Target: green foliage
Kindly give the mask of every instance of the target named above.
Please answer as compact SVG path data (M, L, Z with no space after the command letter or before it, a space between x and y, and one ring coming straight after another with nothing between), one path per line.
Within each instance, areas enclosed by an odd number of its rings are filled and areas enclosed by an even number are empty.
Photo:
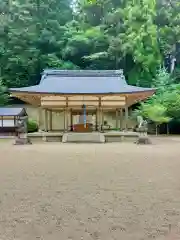
M157 27L154 23L155 15L156 15L155 10L155 6L154 1L144 0L136 4L132 1L127 1L127 5L124 9L123 16L123 20L124 30L119 36L122 42L122 46L123 54L131 54L135 63L139 65L141 69L141 71L155 73L156 69L161 62L161 57L158 46L157 35Z
M159 0L155 1L149 0L136 1L132 0L123 1L115 0L78 0L74 1L68 0L28 0L26 1L22 0L6 1L0 0L0 67L0 76L3 83L8 87L19 87L37 84L39 79L40 74L44 68L79 69L123 69L127 77L130 84L150 87L154 82L153 80L159 67L163 65L164 56L169 52L178 53L177 45L180 41L180 4L178 0L165 1ZM178 82L180 78L178 68L174 72L174 79ZM180 64L180 57L177 53L177 64Z
M37 84L37 80L40 73L46 66L59 67L64 65L60 49L63 49L64 43L64 37L66 30L65 24L72 19L72 11L69 0L55 0L47 1L49 0L34 1L36 0L28 1L17 0L13 1L6 1L10 4L1 5L0 9L2 14L3 20L0 29L0 55L1 77L4 84L9 87L19 87ZM0 0L0 3L4 1Z
M144 104L142 108L142 115L146 118L154 122L159 125L160 124L169 122L172 119L166 115L167 113L167 107L166 109L163 105L157 104Z
M172 120L176 120L180 119L180 85L178 84L174 84L173 80L170 74L167 73L164 69L160 69L157 73L157 74L154 80L154 85L157 89L156 94L155 94L149 99L144 103L141 103L140 107L134 112L134 116L140 115L151 121L155 122L158 125L169 122Z
M156 91L156 95L159 94L164 93L168 88L168 90L173 87L174 83L174 80L170 74L168 73L167 72L165 68L160 68L157 72L155 77L152 82L152 87L157 89Z
M32 133L33 132L37 132L38 130L38 126L37 122L31 119L28 119L28 123L27 126L28 132Z
M167 109L166 111L168 116L175 120L179 120L180 118L180 89L179 91L176 87L176 89L172 91L164 92L163 96L163 100L162 102L163 106Z

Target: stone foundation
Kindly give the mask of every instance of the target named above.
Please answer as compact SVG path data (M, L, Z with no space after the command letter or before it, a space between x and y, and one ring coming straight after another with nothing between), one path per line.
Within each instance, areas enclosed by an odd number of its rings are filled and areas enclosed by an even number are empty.
M28 136L32 143L41 142L79 142L83 143L84 142L101 143L105 142L109 143L118 142L131 142L133 143L137 141L139 137L139 133L133 132L125 132L111 131L109 132L101 133L97 132L85 133L78 133L70 132L66 133L60 132L43 132L29 133Z
M62 138L62 142L65 143L71 142L78 143L105 143L105 138L104 134L96 132L90 133L64 133Z

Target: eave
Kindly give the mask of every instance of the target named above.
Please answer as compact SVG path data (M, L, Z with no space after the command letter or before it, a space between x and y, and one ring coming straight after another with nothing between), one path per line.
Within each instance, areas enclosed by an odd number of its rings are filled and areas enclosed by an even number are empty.
M101 99L102 98L106 96L123 96L126 98L125 105L129 107L134 104L138 102L146 99L154 94L155 90L156 89L149 89L151 90L133 92L113 93L104 93L106 94L98 93L94 93L92 94L88 93L83 94L83 93L78 94L72 93L44 93L35 92L17 91L11 91L11 96L17 97L18 98L32 105L37 107L42 105L41 102L42 97L49 96L53 96L55 97L60 96L67 97L67 103L68 101L68 97L73 96L95 96ZM118 107L118 104L115 104L115 101L113 105L112 103L112 107ZM123 107L120 105L119 103L119 107Z

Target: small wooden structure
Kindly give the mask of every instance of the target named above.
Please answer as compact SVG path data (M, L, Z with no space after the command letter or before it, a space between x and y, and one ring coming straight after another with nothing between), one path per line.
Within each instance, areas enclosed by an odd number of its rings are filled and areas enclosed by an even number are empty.
M104 123L104 112L115 112L116 116L116 128L122 129L122 119L125 118L127 123L128 117L128 108L135 103L145 99L152 95L156 89L131 86L126 83L122 70L108 70L104 71L90 70L45 70L42 74L41 80L39 84L34 86L18 88L10 88L11 95L39 108L39 118L42 122L42 109L44 109L44 113L45 131L53 131L53 112L64 112L64 132L73 131L78 131L82 132L93 131L101 131ZM92 116L96 119L94 123L88 121L88 116ZM79 121L75 123L74 119L79 115ZM125 128L127 129L127 124Z
M1 107L0 110L0 134L3 135L16 135L16 125L17 121L20 117L27 116L27 114L24 108L20 108L6 107Z

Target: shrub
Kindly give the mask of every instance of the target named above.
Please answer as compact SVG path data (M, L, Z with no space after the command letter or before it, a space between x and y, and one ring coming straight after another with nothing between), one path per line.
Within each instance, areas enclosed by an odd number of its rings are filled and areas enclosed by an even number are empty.
M31 119L28 119L27 128L28 132L31 132L29 133L33 132L37 132L38 130L38 126L37 122Z

